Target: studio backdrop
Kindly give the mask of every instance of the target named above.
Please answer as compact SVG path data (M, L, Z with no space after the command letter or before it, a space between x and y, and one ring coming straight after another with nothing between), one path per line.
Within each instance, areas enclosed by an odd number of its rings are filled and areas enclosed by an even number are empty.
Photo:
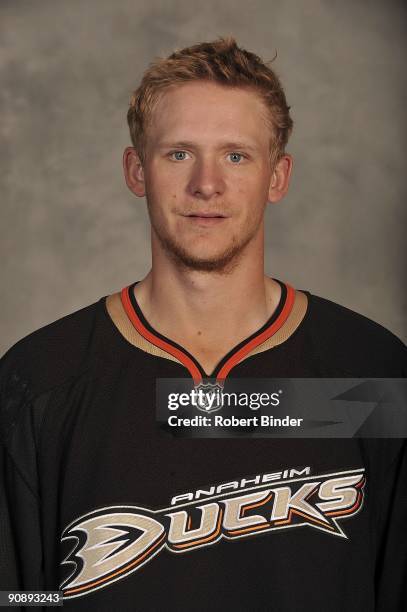
M130 142L126 121L128 102L146 67L156 57L170 54L174 49L232 34L240 45L269 60L278 52L273 67L282 80L295 125L287 151L294 156L294 170L290 192L279 205L269 205L266 218L266 271L270 275L359 311L406 340L406 156L406 94L407 11L403 2L296 0L208 0L204 2L177 1L105 0L35 0L2 0L0 6L1 142L1 352L33 330L145 276L150 266L149 225L145 200L135 198L126 188L121 168L123 150Z

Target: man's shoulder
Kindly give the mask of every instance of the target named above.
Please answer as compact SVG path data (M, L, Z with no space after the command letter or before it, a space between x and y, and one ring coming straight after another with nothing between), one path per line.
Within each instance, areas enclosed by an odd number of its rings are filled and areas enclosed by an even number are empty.
M32 395L35 395L50 386L61 384L70 377L80 374L86 367L86 358L94 344L100 300L62 317L32 332L15 343L4 355L0 361L0 379L2 383L12 378L17 378L30 386Z
M323 297L312 294L309 294L311 298L310 303L310 307L313 311L314 316L318 317L318 324L326 326L335 331L352 337L354 333L368 339L370 338L379 340L386 343L395 343L404 346L400 339L387 328L366 316L347 307Z
M371 366L376 371L378 377L397 376L397 372L400 368L400 376L407 371L407 347L398 337L387 328L371 319L342 305L325 298L307 292L309 297L309 307L308 320L310 332L313 337L313 342L321 351L325 350L329 353L335 354L336 358L344 364L354 362Z

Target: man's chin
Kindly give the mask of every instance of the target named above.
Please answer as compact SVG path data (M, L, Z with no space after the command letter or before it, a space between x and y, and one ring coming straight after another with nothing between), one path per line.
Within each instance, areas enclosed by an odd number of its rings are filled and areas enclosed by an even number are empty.
M180 246L171 244L172 245L165 244L166 252L181 266L191 271L210 272L214 272L226 274L232 271L237 264L245 245L235 245L222 253L212 254L197 254L182 248Z
M154 229L154 233L166 254L179 266L191 271L212 272L223 274L227 274L234 270L246 248L253 239L256 234L257 228L238 239L237 236L229 236L228 244L224 244L223 247L207 244L205 245L196 241L188 244L183 244L167 235Z
M192 271L208 272L228 273L234 268L235 264L235 258L202 259L198 259L189 257L185 258L186 257L180 258L178 257L178 262L186 268Z

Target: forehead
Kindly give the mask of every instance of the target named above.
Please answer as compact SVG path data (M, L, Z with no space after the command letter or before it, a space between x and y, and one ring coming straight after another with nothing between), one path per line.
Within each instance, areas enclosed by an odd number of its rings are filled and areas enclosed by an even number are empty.
M157 145L164 141L192 140L196 139L203 144L212 144L216 139L223 140L249 140L260 146L270 142L270 129L267 119L268 110L259 95L253 90L244 88L225 86L205 81L198 81L171 86L160 95L154 107L148 131L148 140L150 144Z

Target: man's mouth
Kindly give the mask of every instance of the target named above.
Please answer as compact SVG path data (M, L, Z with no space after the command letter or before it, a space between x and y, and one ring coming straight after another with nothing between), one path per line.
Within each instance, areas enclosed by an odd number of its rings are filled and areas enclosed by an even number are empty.
M184 215L189 222L202 227L206 227L218 224L224 221L227 217L219 213L204 211L200 211L185 215Z
M219 213L209 212L201 211L203 212L197 212L191 213L185 216L191 217L204 218L225 218L225 216Z

